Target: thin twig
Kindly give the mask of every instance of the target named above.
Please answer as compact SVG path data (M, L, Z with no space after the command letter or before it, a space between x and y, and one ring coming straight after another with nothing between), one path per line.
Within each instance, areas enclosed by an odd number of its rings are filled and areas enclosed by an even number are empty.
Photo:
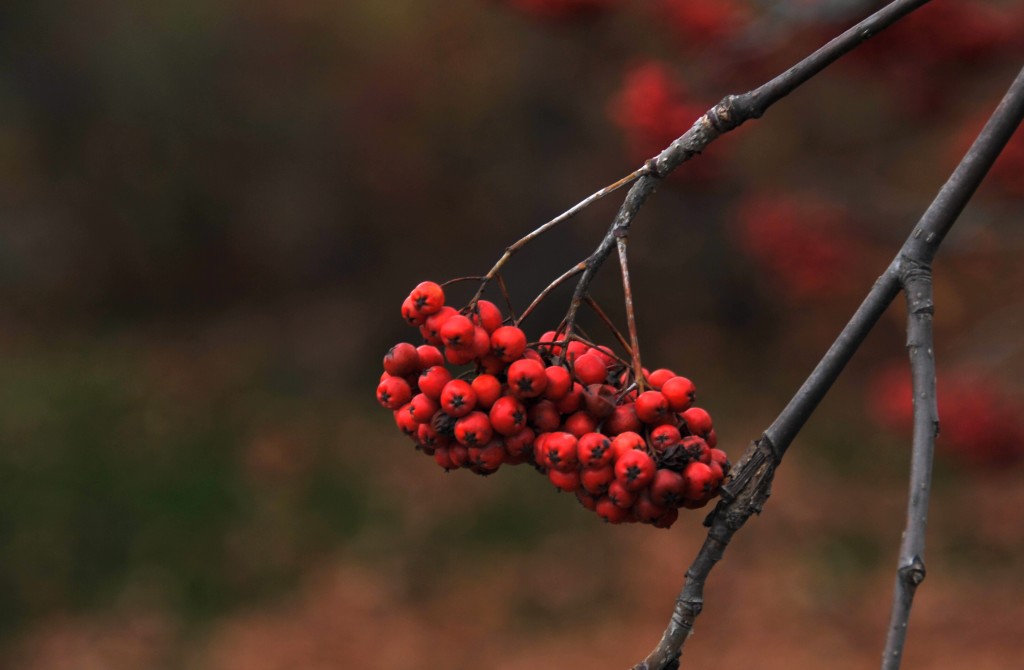
M838 59L871 37L930 0L896 0L838 36L797 64L761 86L743 94L727 96L703 115L681 136L657 156L647 161L645 173L633 184L608 231L595 251L588 259L587 267L579 280L566 317L567 332L571 333L580 304L598 270L612 252L617 236L625 233L648 197L659 183L680 165L698 154L714 140L749 120L761 117L767 109L808 81Z
M667 628L655 649L633 670L662 670L678 655L703 607L703 589L708 574L722 556L733 535L754 513L759 513L769 496L774 472L792 441L823 398L869 332L906 282L924 267L929 267L945 235L954 223L1014 131L1024 118L1024 73L1022 69L974 143L923 215L896 256L816 367L779 416L758 440L752 443L730 474L730 480L722 489L722 499L705 522L709 527L708 536L686 574L686 579ZM923 539L923 518L915 515L910 521ZM910 603L901 610L895 625L905 626ZM921 493L914 489L910 497ZM924 421L919 415L914 421Z
M628 331L630 336L631 352L631 363L635 380L638 388L638 393L643 393L646 388L640 356L638 337L632 293L628 267L627 252L627 237L623 235L617 239L618 254L621 271Z
M548 285L531 303L514 322L514 325L519 326L525 319L550 293L568 279L583 271L585 267L585 262L584 260L571 268Z
M488 282L492 280L511 257L524 246L534 239L557 225L570 219L578 213L600 199L635 181L648 172L649 167L645 165L613 183L600 189L570 208L526 235L505 249L503 254L487 274L480 278L481 284L476 293L470 301L470 305L480 299Z
M502 275L499 272L496 276L499 285L500 291L505 301L510 317L514 323L516 320L515 312L507 286ZM475 305L479 297L475 297L470 303L470 305Z
M632 356L632 348L629 343L607 315L592 297L588 295L584 297L584 303L593 310L608 328L616 339L627 355Z

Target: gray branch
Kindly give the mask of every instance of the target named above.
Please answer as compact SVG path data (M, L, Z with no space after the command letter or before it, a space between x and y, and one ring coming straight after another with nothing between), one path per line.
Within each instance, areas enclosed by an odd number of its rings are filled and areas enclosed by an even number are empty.
M722 500L704 523L709 526L708 536L686 574L686 580L659 645L633 670L664 670L674 664L703 607L703 587L709 572L721 558L734 533L755 513L759 513L770 494L774 472L791 443L877 321L903 287L907 287L912 312L908 343L927 343L926 357L930 357L930 329L923 341L923 318L912 313L930 309L930 265L944 238L1024 116L1024 72L1023 68L967 153L937 195L883 275L878 280L817 366L776 420L745 452L722 490ZM930 479L931 445L935 431L934 394L934 368L920 363L920 352L914 365L915 395L927 386L926 378L931 375L931 399L916 403L914 449L908 528L903 544L892 626L901 629L898 640L891 635L885 659L895 658L895 665L883 665L887 670L898 667L913 591L904 585L923 578L924 523ZM925 277L929 279L927 293L924 286Z
M895 0L835 38L789 69L757 88L742 94L727 96L698 119L688 130L661 153L647 162L643 176L634 183L602 241L586 262L586 267L577 284L565 321L567 334L571 334L575 326L576 315L594 277L616 246L616 239L625 235L645 202L660 182L679 166L702 152L706 146L723 134L733 130L749 120L759 118L774 104L791 93L848 52L930 0Z

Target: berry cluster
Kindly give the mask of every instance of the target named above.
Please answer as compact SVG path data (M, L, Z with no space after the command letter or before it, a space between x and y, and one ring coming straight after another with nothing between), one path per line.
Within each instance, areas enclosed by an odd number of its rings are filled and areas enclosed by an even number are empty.
M484 299L461 311L445 304L443 288L432 281L419 284L401 306L404 319L420 330L426 344L398 343L387 352L377 394L380 404L393 411L397 427L446 470L465 468L482 475L492 474L503 464L531 464L562 491L575 493L580 503L610 523L643 522L667 529L677 519L679 507L700 508L716 495L730 465L725 453L716 448L717 440L709 413L693 405L696 389L691 381L666 369L644 372L644 380L638 384L630 367L607 347L590 344L549 331L533 344L519 327L508 324L499 307Z

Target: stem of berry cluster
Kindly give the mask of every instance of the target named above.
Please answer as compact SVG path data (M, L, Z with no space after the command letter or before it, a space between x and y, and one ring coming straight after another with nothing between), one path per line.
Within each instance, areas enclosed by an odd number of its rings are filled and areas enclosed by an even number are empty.
M621 270L628 330L630 338L631 364L638 392L641 393L645 391L646 383L641 362L633 299L629 275L627 253L627 238L623 236L617 239L618 254Z
M756 442L752 443L731 473L729 481L722 489L722 499L705 522L709 527L708 536L689 569L666 631L655 649L633 670L663 670L674 664L703 607L703 589L708 573L721 558L734 533L755 513L759 513L770 494L774 472L790 444L830 388L871 329L901 289L907 291L910 308L908 336L914 380L915 404L915 428L907 527L901 547L890 630L882 665L883 670L899 668L914 590L924 576L924 535L937 414L935 407L935 374L930 324L932 304L930 287L931 263L944 238L1024 116L1024 72L1023 68L969 150L918 222L909 237L820 362L775 421Z
M487 274L479 278L481 283L477 291L471 299L468 305L474 305L481 297L488 283L494 279L512 256L527 244L552 228L572 218L578 213L602 198L635 181L645 174L650 167L645 165L613 183L595 192L573 206L529 233L505 249L503 254Z

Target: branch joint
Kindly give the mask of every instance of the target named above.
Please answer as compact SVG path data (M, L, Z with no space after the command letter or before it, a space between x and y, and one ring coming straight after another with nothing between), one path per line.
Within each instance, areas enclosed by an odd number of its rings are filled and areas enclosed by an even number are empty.
M920 556L915 555L909 564L900 567L898 571L900 579L914 587L920 585L924 580L926 576L925 564Z

